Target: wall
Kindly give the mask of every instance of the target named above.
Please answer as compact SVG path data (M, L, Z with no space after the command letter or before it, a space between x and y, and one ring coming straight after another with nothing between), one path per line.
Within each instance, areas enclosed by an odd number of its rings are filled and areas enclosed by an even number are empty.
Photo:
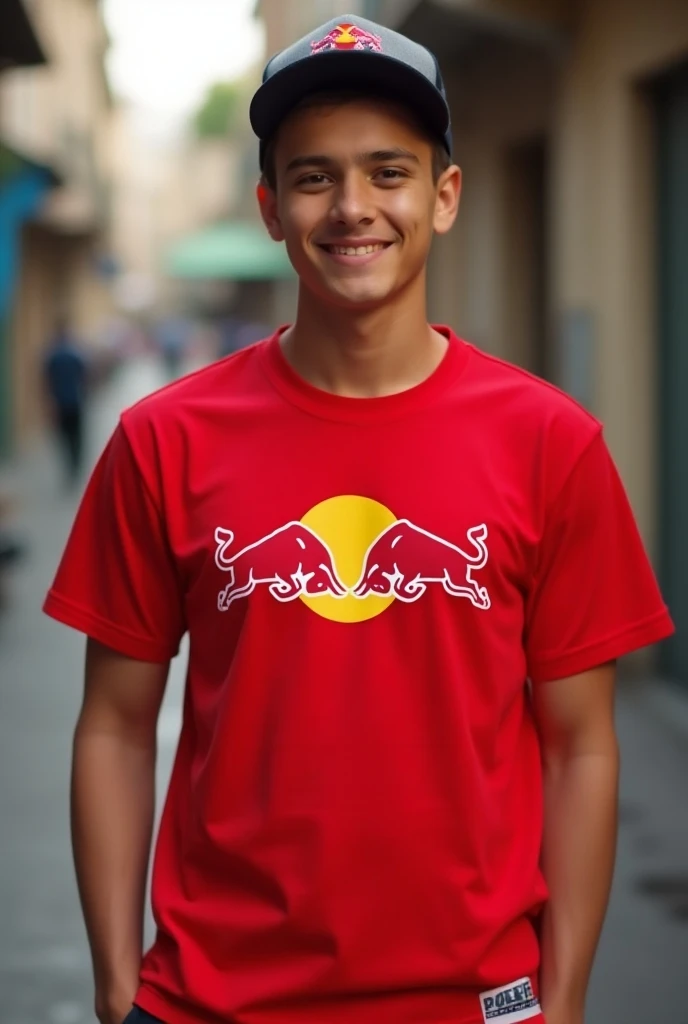
M343 10L350 15L363 14L364 0L348 0L344 5L338 0L302 0L298 3L287 3L283 0L262 0L258 6L258 13L265 23L266 29L266 59L306 34L318 25L342 14Z
M652 116L643 82L688 52L688 5L681 0L659 0L651 5L641 0L586 0L579 7L574 48L562 78L558 115L553 124L555 245L554 284L555 299L560 315L577 308L591 309L594 320L594 409L605 423L607 439L619 465L644 534L653 552L656 548L657 464L656 401L657 351L654 231L655 213Z
M56 190L51 200L56 220L69 229L83 228L87 220L100 217L98 179L107 176L107 112L111 105L103 65L107 42L101 14L96 0L34 0L31 6L31 16L50 62L43 67L19 69L3 76L0 112L0 130L7 141L33 157L58 168L65 179L65 188ZM69 217L78 206L77 220ZM80 193L78 204L72 193ZM63 203L68 209L62 214Z
M513 144L547 134L553 115L555 68L547 56L496 42L487 49L462 57L459 68L445 64L445 78L452 111L456 158L464 175L459 219L450 237L439 242L430 265L429 300L432 318L453 323L478 345L498 355L527 363L525 334L528 328L508 300L515 262L520 256L515 251L508 224L514 212L509 198L514 183L509 179L507 155Z
M13 299L20 273L21 261L21 228L24 221L36 212L49 186L47 175L42 171L25 167L0 183L0 458L8 453L15 428L13 390L13 344L14 312Z
M40 421L40 382L35 373L35 355L46 342L46 322L62 312L69 315L77 331L91 338L111 309L110 294L96 268L96 255L107 248L109 162L108 125L112 106L103 69L107 42L100 5L94 0L31 0L31 16L49 62L44 66L7 71L0 80L0 137L23 154L57 172L60 184L47 189L47 177L39 198L19 219L15 218L12 253L16 254L11 295L7 298L5 322L5 381L12 381L14 398L10 433L19 441L34 431ZM10 431L8 403L4 402L6 440ZM27 223L41 230L33 235Z

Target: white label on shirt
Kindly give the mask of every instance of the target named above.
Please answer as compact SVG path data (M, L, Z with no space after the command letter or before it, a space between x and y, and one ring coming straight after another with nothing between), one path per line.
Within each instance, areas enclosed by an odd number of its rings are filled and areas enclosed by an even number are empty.
M529 978L525 977L510 984L480 994L480 1000L485 1024L496 1022L500 1024L517 1024L539 1015L541 1011L538 999L535 995Z

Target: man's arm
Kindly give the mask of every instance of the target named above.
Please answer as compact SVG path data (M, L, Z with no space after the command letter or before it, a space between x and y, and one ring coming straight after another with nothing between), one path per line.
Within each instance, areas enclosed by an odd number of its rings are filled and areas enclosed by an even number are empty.
M611 663L569 678L537 684L533 689L533 704L541 742L544 779L544 828L542 868L551 894L542 921L541 1005L548 1024L583 1024L585 997L592 965L609 897L615 856L619 759L613 717L615 666Z
M84 699L74 738L71 798L72 843L78 884L93 960L97 1016L103 1024L120 1024L130 1008L137 988L142 951L145 891L154 815L157 718L167 679L169 665L132 660L90 639L87 645Z

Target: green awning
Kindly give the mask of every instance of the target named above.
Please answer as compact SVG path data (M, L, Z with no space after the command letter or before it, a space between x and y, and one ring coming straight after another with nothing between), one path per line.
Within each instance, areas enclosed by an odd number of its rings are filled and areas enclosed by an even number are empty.
M170 277L197 280L215 280L254 281L285 279L295 275L283 244L272 241L263 225L256 222L231 221L217 224L181 239L167 251L164 262L164 270Z

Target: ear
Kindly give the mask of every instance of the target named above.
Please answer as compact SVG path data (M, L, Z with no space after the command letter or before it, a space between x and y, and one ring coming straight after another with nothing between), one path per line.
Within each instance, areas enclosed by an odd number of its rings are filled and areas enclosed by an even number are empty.
M442 173L437 184L433 225L434 231L439 234L446 234L454 224L458 212L461 190L462 176L460 168L456 165L452 165Z
M276 195L274 191L261 180L256 187L256 195L260 210L261 216L271 238L275 241L279 242L284 241L284 235L278 213Z

